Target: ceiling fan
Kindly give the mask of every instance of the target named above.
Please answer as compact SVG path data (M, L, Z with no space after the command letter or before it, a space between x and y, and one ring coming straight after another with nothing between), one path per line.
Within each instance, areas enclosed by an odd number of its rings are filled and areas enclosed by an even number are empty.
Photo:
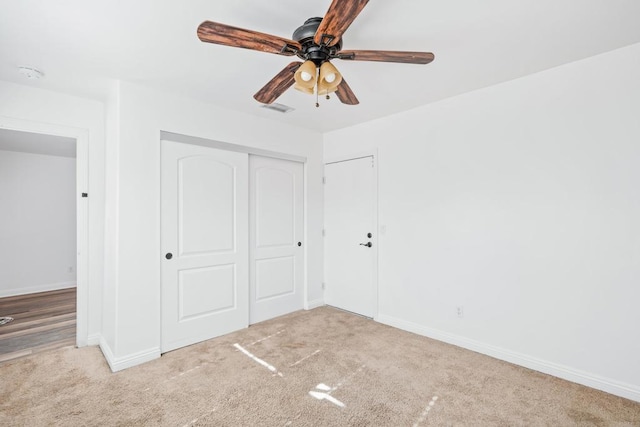
M427 52L387 51L371 50L342 50L342 35L370 0L333 0L324 18L310 18L301 26L295 30L291 39L239 28L215 22L206 21L199 25L197 32L199 39L205 42L260 51L287 56L297 56L305 62L296 61L289 64L253 96L262 104L271 104L291 86L308 94L327 95L335 91L342 104L357 105L359 101L345 80L330 61L334 59L357 61L368 61L427 64L434 60L434 54Z

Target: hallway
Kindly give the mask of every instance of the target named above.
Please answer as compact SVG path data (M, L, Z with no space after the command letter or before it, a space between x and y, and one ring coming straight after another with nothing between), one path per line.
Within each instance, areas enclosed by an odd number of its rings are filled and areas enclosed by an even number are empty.
M53 291L0 298L0 316L9 316L13 318L12 322L0 326L0 363L27 355L52 349L76 345L76 288L70 288Z

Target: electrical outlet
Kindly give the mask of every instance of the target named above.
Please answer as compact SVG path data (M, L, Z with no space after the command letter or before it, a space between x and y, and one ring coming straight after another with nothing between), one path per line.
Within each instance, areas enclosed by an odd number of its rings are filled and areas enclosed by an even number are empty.
M458 306L456 307L457 317L459 318L463 318L464 316L464 310L463 306Z
M74 267L73 266L69 266L67 271L69 272L67 273L73 273L74 269Z

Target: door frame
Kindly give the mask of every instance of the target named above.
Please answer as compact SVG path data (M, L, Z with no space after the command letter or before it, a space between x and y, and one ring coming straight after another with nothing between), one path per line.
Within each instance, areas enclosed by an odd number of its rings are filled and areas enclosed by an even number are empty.
M378 281L379 259L379 248L381 244L378 212L379 208L378 166L379 160L378 149L374 149L361 151L350 154L328 158L324 160L324 166L334 163L337 163L360 159L368 157L372 157L373 161L373 187L374 185L373 194L372 213L373 217L374 229L377 234L375 238L375 242L373 254L373 269L372 273L373 287L373 299L374 303L373 312L373 319L378 321L379 313L379 292ZM326 270L322 273L326 278ZM323 267L326 269L326 262Z
M249 146L225 142L199 137L186 135L178 133L160 130L158 145L164 140L181 143L201 146L229 151L246 153L250 156L253 155L297 162L302 163L303 167L303 242L307 243L309 234L307 217L308 201L308 168L307 157L262 149ZM308 244L303 245L304 269L303 285L304 310L310 309L308 298ZM159 235L162 236L162 224L159 220ZM162 263L159 263L159 268L160 276L162 279ZM159 257L163 257L162 248L162 244L160 244ZM159 185L158 189L161 193L161 179L159 179ZM249 231L250 223L248 218L247 225ZM160 328L160 341L162 336L162 331ZM161 176L161 166L158 170ZM161 217L161 211L157 212ZM162 300L159 307L162 308ZM162 316L161 310L159 315Z
M83 347L89 345L88 316L89 297L88 284L89 277L88 230L89 225L88 210L88 199L82 197L82 193L89 193L89 131L86 129L0 116L0 128L4 129L72 138L76 140L76 249L77 253L76 318L76 347Z

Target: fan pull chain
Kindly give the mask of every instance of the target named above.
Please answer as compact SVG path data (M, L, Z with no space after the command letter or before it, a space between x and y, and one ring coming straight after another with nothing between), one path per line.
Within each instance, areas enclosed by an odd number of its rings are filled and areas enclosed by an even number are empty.
M319 94L317 89L316 92L316 107L318 108L320 106L319 101Z

